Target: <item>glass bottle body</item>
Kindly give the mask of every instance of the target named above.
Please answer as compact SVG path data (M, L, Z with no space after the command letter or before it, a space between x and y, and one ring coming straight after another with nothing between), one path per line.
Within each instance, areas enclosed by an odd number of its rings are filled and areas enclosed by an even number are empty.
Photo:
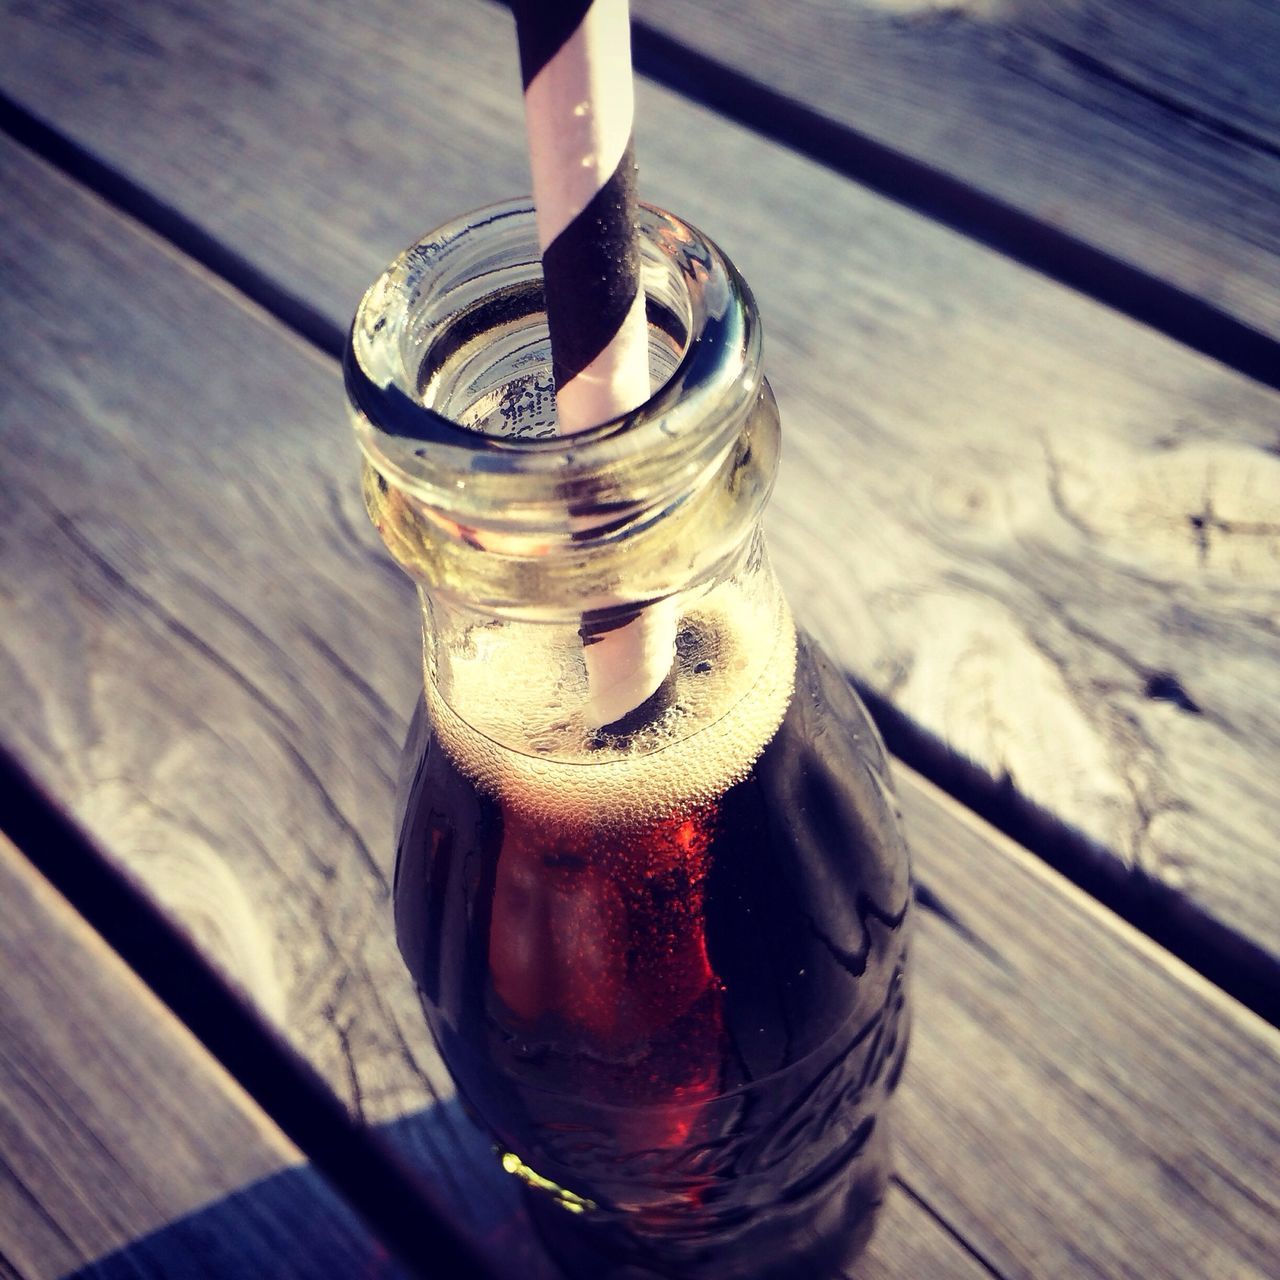
M746 772L717 795L658 816L566 824L532 816L479 782L434 733L424 698L408 742L395 892L398 939L435 1037L466 1104L497 1139L505 1166L528 1182L531 1207L553 1251L576 1276L833 1277L859 1253L870 1231L890 1173L884 1107L900 1075L907 1039L905 976L909 881L874 733L840 673L802 637L795 649L795 682L780 725Z
M879 738L845 679L795 627L764 550L760 521L777 465L780 420L760 367L760 331L748 289L712 243L668 214L643 209L641 245L655 395L632 416L566 439L556 438L532 211L513 204L488 210L416 244L373 286L357 313L346 368L370 514L393 554L419 583L423 611L425 692L405 751L395 887L396 935L442 1054L469 1109L494 1137L504 1167L525 1181L530 1207L553 1253L581 1280L785 1280L839 1275L866 1242L888 1178L886 1107L905 1055L909 870ZM620 687L631 710L610 720Z

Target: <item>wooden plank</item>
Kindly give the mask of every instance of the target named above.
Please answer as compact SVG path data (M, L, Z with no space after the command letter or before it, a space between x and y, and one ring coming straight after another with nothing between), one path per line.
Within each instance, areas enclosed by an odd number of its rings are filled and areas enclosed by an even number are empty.
M1275 450L1276 395L654 87L642 85L639 148L646 194L712 229L756 288L769 332L768 366L791 434L772 521L775 558L806 619L853 674L903 716L918 743L936 743L994 795L1018 798L1076 866L1174 919L1204 956L1229 955L1251 975L1260 1000L1280 982L1280 867L1274 858L1273 782L1280 726L1260 709L1280 698L1280 639L1272 621L1280 599L1280 457ZM391 0L358 7L147 3L106 24L83 24L76 9L15 7L0 72L9 89L224 246L271 298L302 300L338 338L361 289L389 256L430 224L528 185L508 15L489 5L438 5L412 30ZM138 131L138 103L165 102ZM356 659L363 672L374 646L362 637ZM402 687L377 694L398 707Z
M0 140L4 195L0 267L8 284L0 324L26 337L0 354L0 382L12 391L0 420L0 590L6 609L0 652L0 722L34 769L329 1082L361 1120L378 1127L435 1181L461 1221L531 1280L550 1275L519 1211L514 1185L461 1116L393 944L389 897L391 784L417 676L415 606L403 576L389 566L359 508L337 369L211 278L10 144ZM867 1278L914 1274L977 1280L987 1272L915 1198L895 1191L865 1266Z
M1065 5L1046 0L1001 4L972 0L940 7L924 0L813 0L789 6L721 0L637 0L632 10L640 23L859 136L871 139L1194 295L1275 339L1280 337L1280 251L1275 212L1280 194L1280 101L1275 92L1275 67L1280 61L1280 10L1265 0L1219 0L1210 7L1193 0L1091 0ZM745 90L726 87L741 102Z
M0 1058L0 1273L26 1280L53 1280L94 1262L94 1276L180 1275L195 1280L257 1275L313 1280L337 1274L390 1280L405 1274L273 1124L6 839L0 838Z
M237 980L366 1120L382 1122L442 1184L483 1182L473 1137L416 1122L423 1104L447 1093L392 945L384 870L390 854L390 776L417 663L411 600L357 513L336 370L188 263L7 145L0 147L10 201L0 252L24 340L0 350L0 384L22 390L7 405L0 510L6 619L0 704L8 736L125 865ZM1181 1278L1187 1194L1167 1169L1187 1170L1210 1204L1198 1249L1235 1261L1238 1276L1263 1275L1275 1241L1274 1187L1265 1162L1276 1129L1277 1037L1077 900L983 828L967 826L907 774L903 777L924 884L959 927L934 912L920 918L917 1047L902 1097L903 1175L915 1196L897 1195L865 1269L868 1276L974 1276L988 1272L936 1219L935 1198L949 1205L942 1220L982 1256L1000 1256L1003 1276L1069 1274L1079 1253L1105 1273ZM457 1210L482 1230L489 1205L460 1193ZM1246 1088L1227 1067L1239 1061L1254 1074ZM1056 1168L1082 1175L1089 1178L1058 1188Z
M1280 1238L1280 1035L933 787L904 770L897 778L923 881L913 1043L906 1076L902 1166L912 1183L1002 1277L1142 1280L1155 1275L1263 1280L1275 1274Z

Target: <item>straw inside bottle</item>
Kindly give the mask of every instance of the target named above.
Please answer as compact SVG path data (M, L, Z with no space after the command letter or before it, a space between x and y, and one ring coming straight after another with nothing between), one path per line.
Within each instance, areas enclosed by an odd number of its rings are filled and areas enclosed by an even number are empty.
M570 435L633 411L650 395L647 329L635 229L634 96L627 0L518 0L514 4L525 98L526 123L555 382L559 432ZM653 696L671 667L676 622L673 607L662 601L619 623L583 631L590 700L589 717L600 726L613 726Z

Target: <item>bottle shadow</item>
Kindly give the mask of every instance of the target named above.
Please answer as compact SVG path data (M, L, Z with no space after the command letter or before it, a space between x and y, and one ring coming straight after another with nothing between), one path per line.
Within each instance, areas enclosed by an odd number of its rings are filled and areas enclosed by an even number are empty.
M413 1275L373 1236L357 1214L317 1169L307 1164L284 1169L190 1213L65 1276L64 1280L303 1280L413 1280ZM557 1274L535 1238L514 1179L502 1171L488 1141L453 1099L379 1127L373 1134L430 1183L442 1210L471 1237L494 1264L494 1274L519 1274L529 1280L555 1280ZM467 1280L453 1275L439 1280Z

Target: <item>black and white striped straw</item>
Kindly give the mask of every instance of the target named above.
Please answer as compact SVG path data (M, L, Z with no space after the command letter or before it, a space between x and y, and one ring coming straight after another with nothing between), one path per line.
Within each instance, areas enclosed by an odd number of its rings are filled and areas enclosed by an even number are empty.
M561 432L574 433L632 410L649 398L647 333L635 235L634 95L627 0L514 0L525 100L526 120Z
M574 433L625 414L641 405L650 395L647 330L635 226L634 97L628 0L512 0L521 60L528 139L560 432ZM582 627L589 702L585 716L599 728L617 725L654 695L671 669L676 624L672 606L664 601L638 612L626 622Z

